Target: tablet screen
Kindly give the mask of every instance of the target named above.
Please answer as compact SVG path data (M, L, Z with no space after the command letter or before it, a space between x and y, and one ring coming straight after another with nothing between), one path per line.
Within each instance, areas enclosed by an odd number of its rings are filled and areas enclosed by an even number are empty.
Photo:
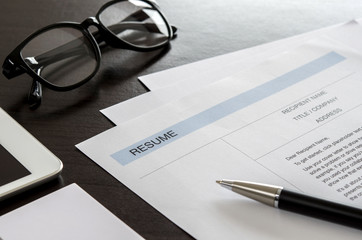
M0 186L2 186L6 184L26 176L32 174L18 161L0 144Z

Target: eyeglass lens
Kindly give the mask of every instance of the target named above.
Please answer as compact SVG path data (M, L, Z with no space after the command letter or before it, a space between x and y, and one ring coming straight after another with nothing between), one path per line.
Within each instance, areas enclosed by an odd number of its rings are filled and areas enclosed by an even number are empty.
M44 79L56 86L63 87L75 84L90 76L96 68L97 62L92 45L79 29L68 27L56 27L58 28L51 29L35 37L22 49L21 53L24 60L30 68Z
M130 44L140 47L150 47L164 43L169 40L170 34L167 25L165 21L158 11L149 4L145 2L136 0L132 0L128 1L124 1L113 4L104 9L99 15L100 22L109 30L120 39Z

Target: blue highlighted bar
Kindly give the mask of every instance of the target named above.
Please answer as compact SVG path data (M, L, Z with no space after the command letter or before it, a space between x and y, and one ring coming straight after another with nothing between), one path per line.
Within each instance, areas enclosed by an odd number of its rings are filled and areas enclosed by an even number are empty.
M345 57L335 52L329 52L329 53L321 57L265 83L218 104L208 109L163 130L113 154L111 156L121 164L126 165L170 143L208 125L233 113L257 102L266 98L287 88L337 64L346 59Z

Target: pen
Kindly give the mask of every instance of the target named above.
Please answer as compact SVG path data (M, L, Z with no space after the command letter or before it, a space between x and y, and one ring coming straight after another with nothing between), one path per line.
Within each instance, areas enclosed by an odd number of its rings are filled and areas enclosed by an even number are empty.
M244 196L274 207L318 218L340 224L360 229L362 229L362 209L357 208L333 202L286 190L282 187L264 184L243 181L219 180L215 181L224 187Z

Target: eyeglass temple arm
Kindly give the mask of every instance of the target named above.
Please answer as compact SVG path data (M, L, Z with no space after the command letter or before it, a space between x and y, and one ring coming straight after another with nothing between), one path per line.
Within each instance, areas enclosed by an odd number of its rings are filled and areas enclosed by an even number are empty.
M34 80L28 94L28 100L29 108L34 110L35 109L39 107L41 103L42 99L42 86L38 81Z
M147 30L148 32L157 33L162 33L162 32L156 24L150 23L129 22L128 22L122 22L108 27L111 31L117 34L120 33L125 30L130 30L128 29L143 31ZM178 30L175 28L171 28L175 31Z
M124 22L134 22L136 21L140 23L145 20L151 17L143 10L145 9L154 10L154 8L152 8L146 7L148 8L143 8L133 13L121 21ZM173 39L176 35L177 29L178 28L172 25L171 26L172 30L171 35ZM155 4L157 5L156 1Z

